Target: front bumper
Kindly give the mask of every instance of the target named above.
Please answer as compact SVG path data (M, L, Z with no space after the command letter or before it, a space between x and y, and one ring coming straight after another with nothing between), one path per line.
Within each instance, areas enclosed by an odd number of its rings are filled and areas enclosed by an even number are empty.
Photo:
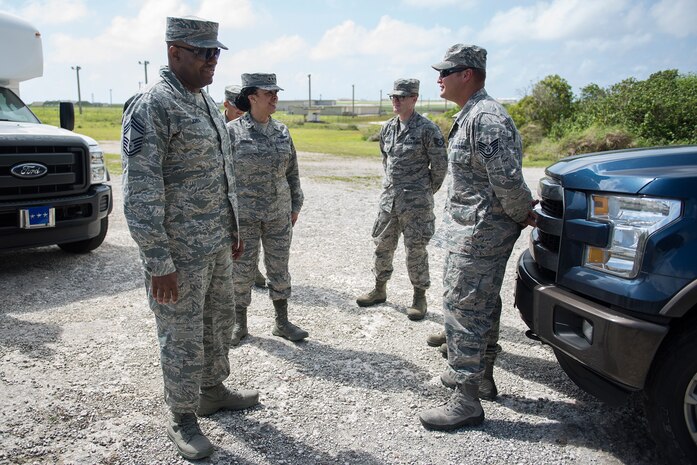
M668 329L664 326L638 319L612 309L604 305L577 295L549 281L539 270L529 251L525 251L519 259L517 271L516 296L516 305L523 319L530 328L542 341L572 358L602 378L630 390L642 390L654 357ZM589 325L592 330L589 338Z
M104 184L91 186L87 192L80 195L39 200L6 202L0 203L0 249L11 249L44 246L57 244L74 242L90 239L100 234L101 228L101 220L110 214L113 207L113 199L111 186ZM26 207L45 205L56 209L56 222L55 227L42 229L23 229L19 227L19 210Z

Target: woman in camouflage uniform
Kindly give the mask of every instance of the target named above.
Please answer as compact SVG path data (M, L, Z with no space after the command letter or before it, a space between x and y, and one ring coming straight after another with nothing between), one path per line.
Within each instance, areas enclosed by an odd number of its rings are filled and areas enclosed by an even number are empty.
M276 74L242 74L242 89L235 101L236 106L247 114L226 124L232 143L234 164L237 176L237 194L239 206L240 235L247 247L237 264L238 269L234 277L236 301L236 320L233 329L232 344L237 345L242 338L247 335L247 308L251 300L251 289L254 282L260 238L264 248L264 261L267 272L269 294L275 308L276 320L272 333L295 342L308 337L308 333L288 321L287 300L291 293L291 281L288 265L293 226L297 220L303 201L303 194L300 183L296 151L287 127L270 116L275 112L280 88L276 84Z

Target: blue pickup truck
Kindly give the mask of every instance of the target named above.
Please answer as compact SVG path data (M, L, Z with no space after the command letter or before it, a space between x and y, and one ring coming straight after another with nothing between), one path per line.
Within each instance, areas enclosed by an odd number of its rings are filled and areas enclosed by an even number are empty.
M519 258L517 270L516 305L529 329L528 335L552 347L558 361L570 378L584 390L609 403L620 403L629 393L641 393L653 437L673 463L697 463L697 145L616 151L569 157L549 167L539 186L538 225L531 233L529 248Z

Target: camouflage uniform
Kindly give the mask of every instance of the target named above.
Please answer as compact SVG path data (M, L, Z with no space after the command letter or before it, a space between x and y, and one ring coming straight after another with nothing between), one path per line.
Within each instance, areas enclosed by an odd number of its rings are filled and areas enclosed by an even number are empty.
M264 248L264 263L266 267L269 293L272 300L287 299L291 293L291 279L288 266L292 233L291 212L300 212L304 197L301 189L296 151L287 127L282 123L270 117L266 127L254 121L249 111L243 116L227 124L233 148L233 155L237 177L237 194L239 205L240 234L246 246L244 253L236 263L235 285L236 303L239 308L247 308L251 301L251 290L256 271L260 238Z
M122 143L124 211L131 234L139 247L144 268L149 301L156 318L166 402L173 412L194 412L198 406L199 388L218 385L229 375L228 354L231 328L234 321L234 295L229 284L232 280L231 244L237 234L237 202L230 142L223 119L214 102L204 91L195 94L187 90L168 67L161 69L162 80L132 99L124 113ZM150 295L151 277L166 275L177 271L180 298L175 304L158 304Z
M499 349L497 345L501 310L500 290L507 262L531 207L532 196L524 181L522 173L522 141L513 121L502 106L488 95L483 88L472 95L458 114L449 135L449 171L448 194L443 222L433 241L448 250L444 270L444 315L450 373L457 383L480 382L484 366L484 357L494 358Z
M447 172L447 158L444 139L437 125L415 111L404 125L405 129L401 131L399 117L395 116L384 125L380 133L380 146L385 174L378 215L371 232L376 245L373 271L377 281L389 281L393 271L393 256L398 244L399 235L403 233L409 278L414 288L427 289L430 285L427 246L434 232L435 217L433 212L434 204L433 195L441 186Z

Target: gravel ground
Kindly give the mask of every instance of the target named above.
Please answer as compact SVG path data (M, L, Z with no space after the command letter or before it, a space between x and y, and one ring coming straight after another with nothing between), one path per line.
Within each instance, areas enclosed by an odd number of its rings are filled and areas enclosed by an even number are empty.
M395 257L395 274L388 286L388 302L372 308L358 308L353 299L372 285L371 263L373 247L370 235L378 198L381 166L376 160L348 160L313 154L300 154L300 166L306 202L295 230L291 259L293 287L290 309L292 319L311 333L307 342L295 344L270 335L274 311L265 291L255 290L249 312L250 336L230 352L232 372L227 384L260 390L261 405L245 412L220 412L200 422L218 450L205 464L400 464L404 463L543 464L653 464L661 461L645 428L643 413L634 401L616 409L605 406L576 387L559 368L550 349L524 337L524 326L513 306L515 259L526 246L527 233L519 240L504 281L500 356L495 374L500 394L495 402L482 401L487 417L482 426L452 433L430 432L422 429L416 414L446 401L450 391L438 382L445 360L424 342L427 335L441 328L442 250L430 249L433 286L427 294L430 311L422 322L410 322L404 314L412 298L401 247ZM0 253L0 393L0 463L153 464L184 463L164 434L165 411L154 321L146 303L137 249L130 237L122 214L120 176L113 179L115 206L104 246L85 256L68 255L55 247ZM533 187L543 170L530 168L525 175ZM438 208L443 206L444 192L435 196Z

